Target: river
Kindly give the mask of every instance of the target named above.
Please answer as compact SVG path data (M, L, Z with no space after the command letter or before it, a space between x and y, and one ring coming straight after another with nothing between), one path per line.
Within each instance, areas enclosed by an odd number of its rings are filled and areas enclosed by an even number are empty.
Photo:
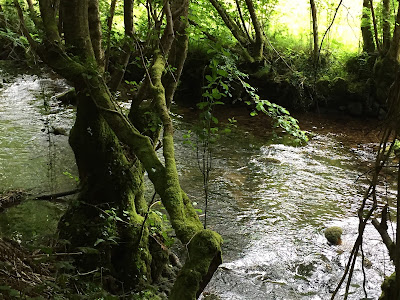
M305 147L294 147L271 143L271 136L259 121L254 127L250 118L245 118L243 125L228 135L221 136L213 152L213 166L210 185L211 192L207 221L209 228L218 231L224 238L224 261L200 298L211 299L328 299L339 281L353 243L357 235L358 220L355 215L367 183L360 175L365 172L373 158L372 148L376 146L377 138L364 139L359 133L363 126L360 121L352 121L341 127L323 117L313 122L308 115L305 121L307 128L315 133ZM0 90L0 190L22 189L37 193L68 190L76 186L73 178L77 173L73 157L66 136L48 133L55 127L70 128L73 122L74 108L61 106L53 96L68 88L65 82L50 75L16 74L10 76ZM177 109L175 121L176 131L176 153L182 186L199 208L203 209L202 178L197 166L196 154L192 147L184 143L184 134L193 127L194 115L188 110ZM372 227L368 224L364 246L368 267L366 271L366 287L369 299L377 299L380 293L380 285L385 275L391 274L393 268L378 235ZM24 204L9 210L0 217L0 234L17 236L23 238L17 225L27 213L40 215L30 224L53 222L51 209L56 217L62 213L62 207L42 201L38 204ZM325 228L333 225L341 226L343 230L343 244L339 246L329 246L322 232ZM361 299L365 298L362 287L363 276L359 263L356 269L349 299ZM383 197L394 198L394 191L389 188L379 190ZM29 229L28 238L35 238L31 233L40 229ZM356 132L348 134L352 127ZM31 207L39 207L32 213Z

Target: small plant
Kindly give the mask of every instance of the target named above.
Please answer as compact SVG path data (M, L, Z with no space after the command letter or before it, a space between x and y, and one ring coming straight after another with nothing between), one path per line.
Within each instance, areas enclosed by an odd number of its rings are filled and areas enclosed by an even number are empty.
M210 173L212 169L212 157L213 147L221 133L231 133L231 128L236 127L237 120L233 118L228 118L228 125L221 130L221 125L218 119L214 114L214 109L220 105L224 105L223 99L232 98L232 92L237 84L243 88L250 100L244 102L254 108L250 115L255 116L260 112L265 114L271 118L274 122L274 127L279 127L287 133L295 138L295 144L303 144L307 142L308 138L305 132L300 130L297 120L291 116L288 110L281 106L266 100L260 99L256 89L247 82L248 75L238 70L237 65L237 57L218 42L213 49L208 50L208 54L212 54L212 58L208 66L205 78L204 92L202 93L203 100L196 105L202 111L199 115L199 125L195 127L194 131L189 130L184 136L184 144L189 144L196 150L198 166L203 176L203 185L205 201L204 218L204 226L206 229L207 223L207 213L209 197L209 185ZM191 141L193 132L195 135L195 144Z
M94 247L102 243L114 244L118 243L117 239L119 238L115 235L116 231L116 223L119 222L124 222L117 214L117 210L114 206L111 209L105 210L100 214L100 218L105 219L106 221L101 233L103 235L99 238L98 238L94 244Z

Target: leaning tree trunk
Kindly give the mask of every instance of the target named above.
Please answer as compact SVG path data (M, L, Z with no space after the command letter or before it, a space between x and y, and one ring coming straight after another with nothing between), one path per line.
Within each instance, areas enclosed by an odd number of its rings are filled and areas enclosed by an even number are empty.
M238 44L241 50L241 54L245 60L251 63L256 62L259 58L259 54L262 54L263 46L263 41L261 35L261 29L259 23L254 23L254 16L256 21L258 19L255 15L251 15L253 27L256 31L256 41L250 38L243 30L233 19L229 13L221 2L217 0L209 0L220 16L224 23L238 42ZM254 8L251 1L252 0L246 1L247 5L253 8L253 12L254 14ZM252 56L255 52L256 56Z

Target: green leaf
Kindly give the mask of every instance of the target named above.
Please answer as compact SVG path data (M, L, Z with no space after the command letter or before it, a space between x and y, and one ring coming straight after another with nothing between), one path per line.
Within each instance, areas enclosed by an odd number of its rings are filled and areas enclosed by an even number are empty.
M98 238L94 244L94 246L100 245L99 244L104 242L106 240L99 238Z
M205 76L205 77L207 81L212 82L216 81L215 80L212 76L208 75Z
M219 100L217 99L221 99L222 95L217 88L214 88L212 91L212 96L213 98Z
M200 109L203 109L211 104L208 102L200 102L195 105Z
M230 74L226 71L222 69L218 69L217 71L217 75L218 74L224 77L228 77L229 75Z

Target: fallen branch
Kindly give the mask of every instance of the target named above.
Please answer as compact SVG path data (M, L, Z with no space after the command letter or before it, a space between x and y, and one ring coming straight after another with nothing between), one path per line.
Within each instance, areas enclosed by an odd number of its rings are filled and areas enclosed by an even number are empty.
M53 200L62 197L71 195L76 194L81 190L79 189L74 189L74 190L63 192L56 193L50 194L41 195L34 198L34 200Z

